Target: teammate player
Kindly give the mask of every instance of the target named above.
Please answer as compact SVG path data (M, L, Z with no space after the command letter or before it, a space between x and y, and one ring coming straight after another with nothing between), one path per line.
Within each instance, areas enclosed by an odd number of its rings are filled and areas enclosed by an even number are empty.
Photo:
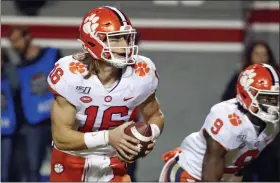
M200 131L191 134L185 138L180 147L163 155L164 160L167 162L163 168L160 177L160 181L179 181L183 182L198 181L210 181L214 182L222 180L228 180L232 181L237 180L241 180L242 176L232 176L238 172L260 153L274 138L279 131L279 72L268 64L257 64L247 67L239 76L237 86L237 94L236 98L216 104L211 109Z
M158 84L158 78L155 65L149 58L142 56L137 56L138 48L134 43L136 31L132 27L130 20L119 10L113 7L106 6L94 9L86 14L80 26L80 40L85 52L64 57L57 61L54 68L47 79L52 91L56 94L52 109L52 134L54 145L51 162L51 170L50 181L131 181L126 172L125 162L129 162L133 155L137 155L140 149L134 145L140 142L138 140L124 134L124 128L132 123L130 117L133 109L137 106L141 112L145 120L151 124L153 139L157 139L162 131L164 123L164 117L155 94ZM151 151L155 143L151 143L146 154ZM119 158L115 155L118 151Z

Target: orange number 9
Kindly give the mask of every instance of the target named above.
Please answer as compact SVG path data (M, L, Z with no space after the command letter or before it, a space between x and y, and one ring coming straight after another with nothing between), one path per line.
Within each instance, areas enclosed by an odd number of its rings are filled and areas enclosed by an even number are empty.
M61 68L57 67L60 65L58 64L56 64L53 70L50 74L50 78L52 83L55 84L60 80L60 78L64 73L64 72Z
M223 125L223 121L219 119L216 119L214 123L214 125L215 126L211 127L211 132L216 135L217 133L218 135L218 133L222 127Z

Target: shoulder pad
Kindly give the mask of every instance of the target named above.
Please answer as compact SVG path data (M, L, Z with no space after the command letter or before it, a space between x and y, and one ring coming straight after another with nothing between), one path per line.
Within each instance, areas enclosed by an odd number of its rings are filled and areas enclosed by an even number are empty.
M206 118L203 127L203 129L207 131L210 136L224 147L225 149L230 150L237 148L238 148L241 143L242 142L238 141L238 137L242 132L242 128L241 121L231 106L232 104L223 103L223 102L213 106L210 111L210 112Z

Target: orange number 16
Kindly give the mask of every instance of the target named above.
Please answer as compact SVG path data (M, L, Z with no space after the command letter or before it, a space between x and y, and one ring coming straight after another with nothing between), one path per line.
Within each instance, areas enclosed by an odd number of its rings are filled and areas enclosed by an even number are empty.
M50 74L50 78L52 83L55 84L60 80L60 78L64 73L64 72L61 68L57 67L60 65L58 64L56 64L53 70Z
M214 123L213 127L211 127L211 132L214 134L218 134L218 133L222 127L223 125L223 121L219 119L216 119Z

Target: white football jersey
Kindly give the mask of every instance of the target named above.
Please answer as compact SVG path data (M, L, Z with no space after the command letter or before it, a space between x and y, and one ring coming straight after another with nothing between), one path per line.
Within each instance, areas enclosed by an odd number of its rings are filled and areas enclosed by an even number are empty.
M247 165L249 161L256 157L275 137L279 130L279 124L267 124L265 129L258 135L257 131L252 123L249 119L238 107L236 98L223 102L219 103L213 106L204 123L200 131L191 134L185 138L181 145L182 153L180 153L179 162L180 166L196 179L201 180L203 158L206 151L206 141L203 134L205 130L210 136L224 147L228 152L225 158L225 166L224 173L234 174L241 168Z
M66 56L56 62L55 67L49 75L48 82L52 90L63 97L68 101L75 106L77 110L74 128L79 131L84 132L98 131L105 130L116 127L129 120L133 109L147 99L151 94L155 92L158 86L158 78L155 65L149 58L142 56L136 56L136 64L133 66L127 66L123 71L122 76L118 83L109 92L102 84L96 75L92 75L90 78L86 79L84 77L88 72L86 66L71 56ZM82 156L94 153L95 154L108 154L112 155L116 152L113 147L109 146L105 148L99 148L81 151L74 151L70 153Z

